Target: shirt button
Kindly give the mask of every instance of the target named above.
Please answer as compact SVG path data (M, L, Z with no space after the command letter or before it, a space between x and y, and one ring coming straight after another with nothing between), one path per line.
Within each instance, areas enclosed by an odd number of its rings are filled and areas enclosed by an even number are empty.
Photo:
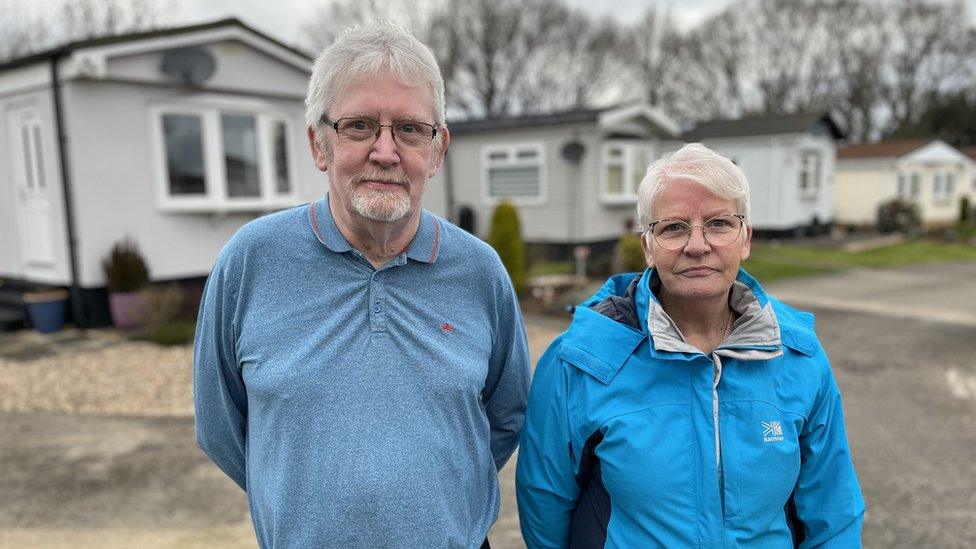
M381 305L378 303L374 303L373 306L373 312L375 313L379 313L381 310Z

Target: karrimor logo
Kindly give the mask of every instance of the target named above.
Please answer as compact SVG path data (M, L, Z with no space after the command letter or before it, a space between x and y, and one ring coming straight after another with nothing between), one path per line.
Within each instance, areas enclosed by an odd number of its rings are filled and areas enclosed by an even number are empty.
M778 421L771 421L767 422L761 422L763 431L763 441L767 443L772 442L780 442L784 440L781 423Z

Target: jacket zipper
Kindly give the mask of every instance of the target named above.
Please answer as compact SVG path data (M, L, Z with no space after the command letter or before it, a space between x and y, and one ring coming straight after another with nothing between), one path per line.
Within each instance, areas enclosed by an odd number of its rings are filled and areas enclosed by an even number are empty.
M716 353L711 354L714 367L713 372L712 403L716 465L717 482L721 505L723 530L726 512L726 507L724 485L724 474L722 464L722 457L720 436L719 415L719 401L718 388L722 374L722 363L720 358Z

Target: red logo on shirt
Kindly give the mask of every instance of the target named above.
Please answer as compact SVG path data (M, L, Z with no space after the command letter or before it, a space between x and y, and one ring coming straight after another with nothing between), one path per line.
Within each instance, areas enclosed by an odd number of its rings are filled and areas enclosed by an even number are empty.
M440 329L445 333L451 333L453 332L455 328L452 324L448 323L444 323L440 325Z

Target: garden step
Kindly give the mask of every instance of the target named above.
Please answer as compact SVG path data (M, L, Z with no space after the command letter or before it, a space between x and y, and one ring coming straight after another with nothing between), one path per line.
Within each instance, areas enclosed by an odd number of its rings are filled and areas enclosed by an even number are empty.
M17 310L10 308L0 308L0 332L6 332L15 331L24 328L27 323L26 314L23 309Z

